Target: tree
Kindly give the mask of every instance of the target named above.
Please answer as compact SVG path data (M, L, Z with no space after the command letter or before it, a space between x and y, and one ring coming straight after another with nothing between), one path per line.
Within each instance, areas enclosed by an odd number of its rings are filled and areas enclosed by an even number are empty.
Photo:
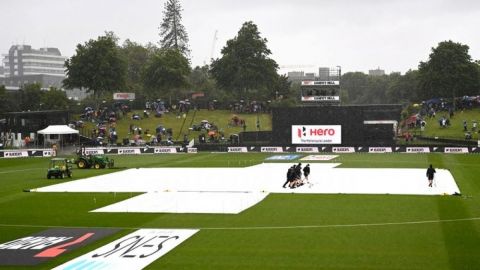
M342 90L346 93L344 97L348 99L343 101L351 104L359 104L361 100L363 100L362 96L364 96L368 85L368 76L361 72L349 72L342 75L341 80L341 86Z
M360 101L361 104L382 104L386 103L386 93L388 88L389 80L389 75L385 75L381 76L368 76L367 85L367 90Z
M196 66L191 72L188 77L188 81L190 86L193 91L198 92L203 92L208 97L217 99L222 97L226 94L218 88L215 80L211 76L209 72L210 67L207 65L202 66Z
M21 95L17 91L13 92L7 92L6 88L4 85L0 85L0 114L1 114L5 112L10 112L19 111L20 107L19 100L21 100Z
M149 60L158 48L151 44L147 44L147 46L143 46L128 39L125 41L120 49L120 53L124 58L127 64L126 81L126 87L129 92L134 92L138 94L143 93L143 79L142 75L145 68Z
M121 57L117 43L117 39L112 32L107 32L104 36L100 36L95 40L90 40L83 45L77 44L76 54L69 59L66 60L65 64L67 72L67 78L62 82L66 88L86 88L88 92L93 92L94 98L98 99L101 95L115 91L120 91L124 89L125 85L127 65L123 57Z
M436 48L432 48L432 52L429 56L428 62L420 62L419 67L419 76L420 98L427 99L437 97L451 97L453 98L466 95L475 95L479 93L480 85L480 72L477 65L472 59L468 52L469 46L451 41L444 41L439 43Z
M69 100L67 97L65 92L61 90L54 87L51 87L49 90L44 92L41 98L42 104L43 104L42 109L51 110L63 110L68 109L69 105Z
M163 21L159 28L160 30L160 44L162 49L175 49L180 51L184 56L188 58L190 51L188 45L189 38L184 26L181 24L182 17L181 13L183 10L178 0L167 0L164 7L163 16L164 14Z
M268 57L271 53L267 46L267 39L261 37L257 27L253 22L250 21L243 24L236 37L227 41L226 45L221 51L222 57L213 61L211 67L211 73L219 85L227 91L234 93L237 98L254 98L268 95L274 87L278 79L277 71L278 67L277 63Z
M161 50L154 54L147 64L145 71L143 75L147 96L151 98L178 96L181 90L188 86L187 76L190 72L189 60L183 56L178 50L172 49L164 49L166 50Z
M388 104L389 103L407 103L415 101L417 102L421 99L418 96L418 70L409 70L403 75L390 75L389 81L389 85L386 94Z
M20 105L20 109L24 111L35 111L43 109L41 102L42 98L43 92L41 89L41 85L37 83L33 84L28 84L24 85L20 91L21 100Z

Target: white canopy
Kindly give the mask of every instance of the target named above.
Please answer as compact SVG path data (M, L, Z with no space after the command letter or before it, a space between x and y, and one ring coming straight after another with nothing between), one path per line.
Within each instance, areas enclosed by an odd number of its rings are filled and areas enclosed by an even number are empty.
M46 128L38 131L36 132L39 134L45 134L43 135L50 134L77 134L80 132L77 130L73 129L66 125L51 125Z

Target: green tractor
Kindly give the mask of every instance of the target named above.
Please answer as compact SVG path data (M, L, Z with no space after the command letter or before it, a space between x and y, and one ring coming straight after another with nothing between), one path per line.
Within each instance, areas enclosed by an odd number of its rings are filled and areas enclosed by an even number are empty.
M70 165L71 161L71 160L64 158L52 158L50 162L49 168L47 172L47 178L50 179L53 177L62 179L68 176L70 179L72 176L72 166Z
M81 169L93 168L98 169L102 169L107 167L109 168L113 168L114 166L114 160L104 155L87 155L83 156L80 156L76 159L75 164L76 162L78 168Z

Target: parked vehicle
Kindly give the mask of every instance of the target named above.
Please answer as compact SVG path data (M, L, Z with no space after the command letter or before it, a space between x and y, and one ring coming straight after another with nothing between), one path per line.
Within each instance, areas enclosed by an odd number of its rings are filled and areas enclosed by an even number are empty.
M70 179L72 176L72 166L70 165L71 161L71 160L64 158L55 158L51 159L49 167L47 173L47 178L50 179L53 177L62 179L68 176Z
M114 160L105 155L80 155L75 161L75 163L79 169L96 168L94 169L113 168L114 166Z

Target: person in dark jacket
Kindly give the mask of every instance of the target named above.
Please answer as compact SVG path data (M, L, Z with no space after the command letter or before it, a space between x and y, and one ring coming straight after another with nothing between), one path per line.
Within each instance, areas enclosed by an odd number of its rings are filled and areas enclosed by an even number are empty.
M428 184L429 182L428 186L431 187L432 187L434 176L434 175L436 172L431 163L429 167L427 170L426 175L428 179Z
M310 167L308 163L303 169L303 173L305 181L306 182L310 184L308 176L309 176L310 172Z
M293 166L289 168L287 172L286 178L286 182L284 183L282 187L285 188L288 183L290 188L292 185L292 184L294 177L294 166Z

